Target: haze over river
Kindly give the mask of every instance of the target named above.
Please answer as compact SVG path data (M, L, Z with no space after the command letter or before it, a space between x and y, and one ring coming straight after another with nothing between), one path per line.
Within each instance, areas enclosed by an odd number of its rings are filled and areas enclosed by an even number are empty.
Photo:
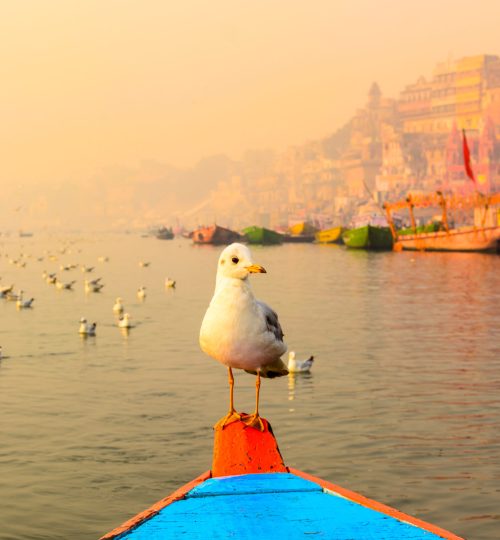
M227 369L203 354L198 345L198 329L214 288L217 259L222 247L194 246L185 238L165 241L133 235L63 236L36 235L31 238L0 237L0 284L13 284L35 300L32 310L17 310L14 302L0 299L0 341L4 357L0 362L0 536L1 540L94 540L211 467L213 425L228 408ZM500 258L496 255L448 253L371 253L330 246L290 244L276 247L253 248L254 259L269 272L251 277L254 293L278 312L288 346L300 359L315 354L312 374L262 381L260 413L271 422L286 464L368 496L472 540L500 539ZM235 408L251 413L254 402L254 376L236 371ZM117 328L112 306L119 295L136 326L126 336ZM76 280L74 291L58 290L41 278L43 270L57 272L63 281ZM77 334L81 316L97 322L97 337L84 339ZM100 293L85 294L82 279L100 277L105 285ZM60 270L61 263L95 266L93 273ZM166 275L178 280L176 290L163 287ZM139 286L146 285L147 297L141 303L135 294ZM26 267L8 264L23 253ZM151 262L150 267L140 267L139 261Z

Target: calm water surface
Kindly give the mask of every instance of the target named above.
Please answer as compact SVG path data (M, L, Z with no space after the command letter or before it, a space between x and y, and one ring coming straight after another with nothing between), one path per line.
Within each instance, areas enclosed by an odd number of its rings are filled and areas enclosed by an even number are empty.
M226 369L200 352L197 337L203 315L212 294L219 248L192 246L187 240L162 241L130 235L108 235L97 238L45 236L0 239L0 284L14 283L36 299L33 310L17 311L14 303L0 300L0 344L6 357L0 363L0 539L95 539L211 467L212 424L227 412L228 396ZM261 413L271 421L286 463L437 524L471 540L500 539L500 258L495 255L467 254L372 253L348 251L335 246L287 245L254 249L254 259L268 269L268 275L251 276L255 293L278 311L288 345L299 358L314 354L317 359L310 375L262 381ZM81 269L64 272L58 266L71 263L97 266L91 276L101 276L105 286L100 294L85 294ZM254 377L236 372L236 407L249 412L253 407ZM117 329L111 307L120 295L136 326L125 336ZM74 291L59 291L42 280L42 270L55 271L65 280L77 280ZM81 339L77 331L81 315L98 323L96 338ZM164 290L165 276L177 278L177 290ZM149 296L142 302L135 297L138 286L145 285ZM25 253L27 265L23 269L8 263ZM149 268L139 267L140 260L152 261ZM57 260L49 261L46 253L57 254ZM100 256L109 256L109 262L97 262Z

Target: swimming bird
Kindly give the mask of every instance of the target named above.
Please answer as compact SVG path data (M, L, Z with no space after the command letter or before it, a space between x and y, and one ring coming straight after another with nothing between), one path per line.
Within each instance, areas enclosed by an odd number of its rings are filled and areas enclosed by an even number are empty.
M101 290L104 286L104 284L102 284L97 280L90 281L88 280L84 280L84 288L86 293L92 292L96 293L101 291Z
M0 287L0 298L4 298L10 293L13 291L14 286L13 284L9 286L4 286Z
M248 278L251 273L267 273L263 267L253 262L250 250L240 243L233 243L225 248L219 257L215 291L203 320L200 331L200 346L203 351L227 367L230 390L229 413L217 423L215 427L221 427L240 419L248 425L263 431L264 427L258 411L261 377L273 378L289 374L288 370L280 357L286 352L287 348L283 340L284 335L276 313L263 302L256 300L252 292ZM231 368L241 369L256 375L256 404L254 414L243 417L234 409L233 398L234 380Z
M56 284L57 280L57 276L55 273L51 273L47 275L46 280L47 284Z
M307 360L296 360L295 355L295 351L290 351L288 361L288 369L290 373L301 373L310 372L314 360L314 356L310 356Z
M91 324L87 322L86 318L82 317L80 320L79 333L80 335L85 336L95 336L96 332L96 324L95 322Z
M139 299L144 299L146 296L146 288L145 286L140 286L137 292L137 295Z
M81 271L84 273L89 273L93 271L94 269L94 267L91 267L84 265L81 266Z
M139 266L144 267L149 267L151 263L149 262L140 261L139 264Z
M68 282L62 282L56 279L55 284L57 289L64 290L62 289L68 290L72 290L73 285L77 282L75 280Z
M113 307L113 311L115 314L122 315L124 311L124 307L122 302L122 298L121 297L117 297L115 303Z
M166 276L165 283L165 287L168 288L175 288L176 284L176 281L167 277Z
M131 328L132 326L130 322L130 315L127 313L124 314L124 315L119 318L118 325L121 328Z
M18 298L16 302L16 307L19 309L28 309L32 307L32 304L34 300L34 298L32 298L28 300L24 300L23 297L22 293L21 293Z

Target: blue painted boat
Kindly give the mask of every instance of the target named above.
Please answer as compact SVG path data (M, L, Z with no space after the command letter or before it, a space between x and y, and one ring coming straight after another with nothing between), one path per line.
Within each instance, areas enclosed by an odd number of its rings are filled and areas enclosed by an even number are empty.
M106 535L101 540L121 539L134 540L160 540L185 538L203 540L219 538L256 539L284 539L325 538L337 540L366 540L371 539L396 540L464 540L459 537L436 526L412 517L368 498L297 470L285 467L273 435L267 423L264 433L248 427L241 422L235 422L215 433L214 460L212 469Z

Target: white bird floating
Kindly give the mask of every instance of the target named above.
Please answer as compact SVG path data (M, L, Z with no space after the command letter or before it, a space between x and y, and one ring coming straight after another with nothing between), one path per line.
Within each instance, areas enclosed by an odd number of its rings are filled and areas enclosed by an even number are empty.
M98 258L98 262L108 262L109 260L110 259L106 256L101 256L99 257Z
M72 290L73 286L76 282L75 280L68 282L62 282L57 279L56 278L55 284L57 289L62 290Z
M91 280L93 281L85 280L84 283L84 288L86 293L92 292L96 293L100 292L104 285L99 282L101 278L96 279L98 280Z
M20 295L16 302L16 307L19 309L28 309L32 307L32 304L34 300L34 298L30 298L29 300L25 300L24 301L22 293Z
M120 317L118 323L118 327L128 329L132 327L130 320L131 316L127 313L124 314L124 315Z
M165 287L168 288L175 288L176 284L176 281L168 277L166 277L165 282Z
M89 273L93 271L94 269L94 267L91 267L84 265L81 266L81 271L84 273Z
M137 292L137 295L139 299L144 299L146 296L146 288L145 286L140 286Z
M216 424L216 428L221 428L234 421L241 420L247 425L263 431L264 425L258 411L261 376L271 378L287 375L288 371L280 357L285 353L287 348L283 340L284 335L276 313L264 303L255 299L248 278L251 273L266 273L265 269L253 262L250 250L240 243L233 243L222 251L218 263L215 291L202 323L200 331L200 345L203 351L227 367L230 390L229 413ZM233 403L233 395L234 379L232 373L232 368L242 369L256 375L256 403L255 412L249 416L243 416L236 412Z
M19 290L18 293L15 293L11 290L6 293L5 298L9 301L13 301L17 302L18 300L22 298L23 292L22 290Z
M82 317L80 320L79 333L80 335L85 336L95 336L96 332L96 324L95 322L91 324L87 322L86 318Z
M55 273L51 273L47 275L46 276L46 280L47 284L56 284L57 280L57 276Z
M144 267L149 267L151 263L150 262L140 261L139 264L139 266Z
M13 285L0 287L0 298L6 298L8 294L12 292L13 291L14 285L12 284Z
M122 302L122 298L121 297L117 297L115 301L115 303L113 307L113 312L118 315L122 315L124 311L124 306Z
M288 369L290 373L305 373L310 372L314 359L314 356L310 356L307 360L296 360L295 355L295 351L290 351L288 361Z

